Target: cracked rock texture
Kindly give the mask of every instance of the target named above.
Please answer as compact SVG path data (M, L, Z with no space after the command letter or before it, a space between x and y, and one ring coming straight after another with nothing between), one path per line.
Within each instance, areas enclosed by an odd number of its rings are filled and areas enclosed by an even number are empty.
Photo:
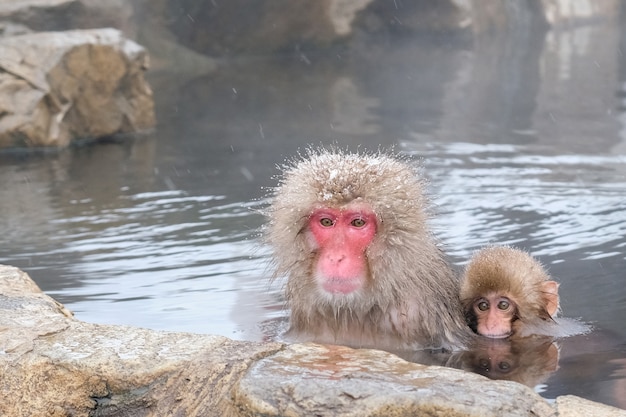
M122 36L121 32L115 29L94 29L59 32L30 33L0 38L0 141L0 147L48 146L63 147L78 139L95 139L122 133L138 132L152 128L155 124L153 93L144 79L144 73L148 65L148 57L144 48Z
M281 344L236 342L220 336L159 332L136 328L90 324L75 320L63 306L41 292L25 273L13 267L0 267L0 367L4 370L0 374L0 415L5 416L162 416L167 415L190 416L235 415L229 392L250 364L259 358L281 349Z
M304 416L417 416L626 416L625 411L571 396L558 397L554 406L525 386L514 382L493 381L478 375L453 369L407 362L392 354L373 350L357 350L339 346L241 342L219 336L164 332L121 326L91 324L76 320L66 308L42 292L26 273L14 267L0 266L0 416Z

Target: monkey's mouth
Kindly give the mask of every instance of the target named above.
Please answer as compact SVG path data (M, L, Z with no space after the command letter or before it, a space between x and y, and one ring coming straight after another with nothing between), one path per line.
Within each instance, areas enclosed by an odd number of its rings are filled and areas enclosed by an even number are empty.
M513 333L511 332L508 332L504 333L500 333L498 334L494 333L490 333L482 334L482 336L493 339L503 339L508 337Z
M325 278L322 283L322 288L327 292L333 294L344 295L352 293L360 288L360 283L361 281L357 278L345 278Z

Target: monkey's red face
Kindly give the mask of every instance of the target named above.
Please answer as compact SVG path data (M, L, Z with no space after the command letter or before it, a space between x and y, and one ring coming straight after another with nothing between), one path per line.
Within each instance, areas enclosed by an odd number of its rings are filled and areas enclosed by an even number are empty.
M484 336L492 338L504 338L509 336L512 332L512 323L516 313L516 307L514 302L507 297L492 293L475 301L473 305L473 310L476 316L477 322L477 332Z
M309 220L309 227L318 255L315 267L315 276L320 286L324 291L333 295L345 295L350 294L361 289L367 280L368 273L368 265L365 251L372 241L376 233L377 227L375 214L367 207L360 205L350 205L343 209L321 208L314 211Z

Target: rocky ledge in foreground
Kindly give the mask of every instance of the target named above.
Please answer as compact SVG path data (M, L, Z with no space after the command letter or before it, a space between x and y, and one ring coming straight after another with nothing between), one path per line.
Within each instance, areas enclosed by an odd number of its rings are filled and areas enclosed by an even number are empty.
M27 274L14 267L0 265L0 369L0 415L13 416L286 416L408 416L424 414L434 416L625 416L626 412L572 396L559 397L553 406L525 386L514 382L493 381L478 375L453 369L411 363L385 352L319 345L240 342L217 336L162 332L130 327L92 324L78 321L60 304L43 293Z

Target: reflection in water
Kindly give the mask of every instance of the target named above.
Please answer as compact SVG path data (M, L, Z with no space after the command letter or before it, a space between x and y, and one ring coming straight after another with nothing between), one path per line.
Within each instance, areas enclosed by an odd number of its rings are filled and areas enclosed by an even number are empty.
M555 342L549 337L528 337L511 340L507 339L492 339L482 338L466 351L455 353L446 365L477 373L493 379L498 379L514 381L533 387L546 381L549 376L558 369L559 355L559 350Z
M481 354L467 352L454 359L459 366L488 365L491 375L505 363L518 365L515 373L524 384L543 380L547 397L571 393L626 408L623 397L625 367L626 265L626 125L623 101L626 73L623 24L615 21L545 32L518 26L505 36L485 37L470 46L445 39L434 41L414 36L368 40L365 50L307 54L307 63L288 54L276 57L244 57L203 78L190 79L164 74L152 75L159 123L154 137L33 155L0 154L1 260L27 270L43 289L74 310L79 319L103 323L131 324L150 328L214 333L251 341L276 336L285 315L278 282L273 288L267 283L266 251L256 238L264 218L257 211L264 206L265 187L274 185L275 166L310 143L336 143L342 147L375 149L394 146L397 150L421 158L439 214L434 225L454 260L461 264L476 249L490 243L514 244L539 257L559 283L563 311L594 324L595 331L581 339L562 339L559 370L552 369L555 354L551 344L536 343L523 349L515 346L489 347L489 357L519 356L514 362L481 362ZM523 375L527 363L534 372Z
M332 126L334 130L340 133L344 133L364 135L375 134L379 132L376 114L373 110L378 107L379 103L376 98L370 98L362 97L351 79L344 77L337 79L331 90L331 97L334 108Z

